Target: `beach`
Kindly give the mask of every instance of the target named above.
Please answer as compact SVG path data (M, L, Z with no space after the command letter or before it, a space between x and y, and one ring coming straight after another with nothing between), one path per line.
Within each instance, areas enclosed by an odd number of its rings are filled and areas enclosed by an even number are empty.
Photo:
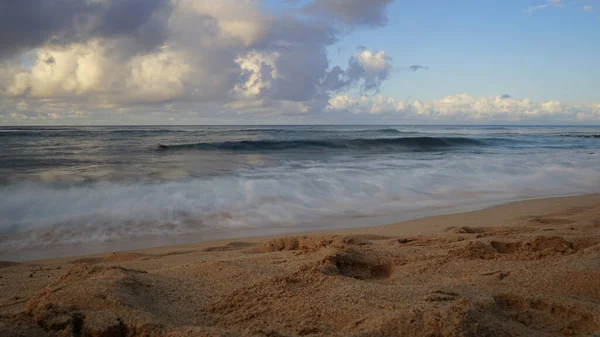
M0 337L534 337L579 336L600 337L600 40L600 0L472 1L321 0L0 0Z
M0 263L0 336L384 336L594 336L600 332L600 194L521 201L471 212L430 217L384 226L323 231L274 237L259 237L53 259Z

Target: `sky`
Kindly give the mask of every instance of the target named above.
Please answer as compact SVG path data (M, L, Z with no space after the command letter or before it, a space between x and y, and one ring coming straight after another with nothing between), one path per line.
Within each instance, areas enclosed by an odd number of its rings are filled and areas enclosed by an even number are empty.
M456 0L403 1L399 0L37 0L24 1L0 0L0 125L243 124L600 124L600 0Z

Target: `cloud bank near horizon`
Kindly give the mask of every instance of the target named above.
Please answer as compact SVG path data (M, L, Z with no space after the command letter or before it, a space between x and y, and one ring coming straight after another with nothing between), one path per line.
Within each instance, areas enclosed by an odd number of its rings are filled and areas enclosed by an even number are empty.
M0 44L5 46L0 52L0 123L108 123L135 115L143 119L192 121L196 118L228 119L271 118L329 118L337 114L342 123L345 115L364 116L366 123L384 115L404 115L416 118L473 120L487 118L478 99L456 99L407 103L379 95L381 87L394 73L393 61L386 51L358 48L345 65L331 65L326 50L354 31L385 26L387 22L386 9L394 0L314 0L296 3L278 10L270 9L260 0L36 0L0 5ZM535 103L502 98L513 103L507 106L491 102L490 114L512 120L526 119L532 116L570 121L599 120L597 104L573 106L561 103ZM428 66L412 65L410 71L427 70ZM509 109L510 113L501 114L502 109Z
M352 97L340 95L331 98L327 110L332 113L350 113L356 115L374 115L421 121L492 121L525 122L550 120L567 122L580 121L598 121L600 117L600 103L582 104L577 105L565 103L555 100L539 103L526 99L516 99L508 95L480 97L474 97L467 94L451 95L438 100L417 100L410 102L381 95L373 96Z

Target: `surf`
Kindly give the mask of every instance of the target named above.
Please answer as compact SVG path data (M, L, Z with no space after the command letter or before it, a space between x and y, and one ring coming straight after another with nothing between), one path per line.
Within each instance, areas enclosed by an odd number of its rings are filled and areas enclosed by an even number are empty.
M376 150L380 149L421 151L436 150L443 148L473 146L484 146L489 145L485 140L463 137L403 137L399 138L364 138L342 139L314 140L250 140L215 142L209 142L167 145L169 144L158 144L157 149L162 151L171 150L191 150L216 151L233 151L248 152L271 151L298 150L341 150L345 149L356 150Z

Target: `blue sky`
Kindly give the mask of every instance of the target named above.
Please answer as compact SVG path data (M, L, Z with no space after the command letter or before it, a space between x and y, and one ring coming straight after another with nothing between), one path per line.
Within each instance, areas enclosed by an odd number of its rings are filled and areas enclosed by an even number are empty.
M455 1L355 0L102 0L102 6L91 0L37 0L33 3L17 2L0 16L0 42L0 125L68 124L337 123L388 123L405 122L425 124L465 123L562 124L599 124L600 116L600 0ZM419 71L411 71L410 66L420 66Z
M583 10L584 4L600 4L600 1L584 1L579 5L574 4L563 7L551 7L528 14L525 9L545 3L542 1L396 1L388 7L388 26L379 29L356 32L340 41L339 46L344 48L339 54L334 46L330 55L333 64L344 64L359 44L369 48L387 51L392 58L396 70L382 89L383 94L399 98L432 99L465 92L477 96L510 94L516 97L528 97L537 101L556 99L574 102L599 100L600 91L600 20L596 19L600 12L588 13ZM401 67L413 64L427 65L431 69L414 73L402 71Z

